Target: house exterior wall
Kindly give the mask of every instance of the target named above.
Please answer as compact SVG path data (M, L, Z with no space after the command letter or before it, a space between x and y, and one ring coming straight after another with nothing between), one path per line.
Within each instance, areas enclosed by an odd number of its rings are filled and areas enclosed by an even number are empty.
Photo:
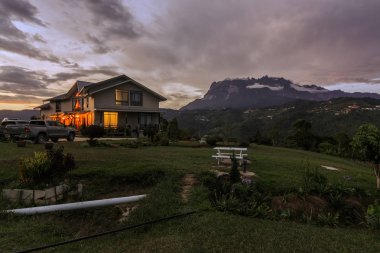
M97 93L93 94L94 100L94 109L103 109L119 111L147 111L158 112L159 104L159 99L142 89L130 83L126 83L121 85L104 90ZM138 91L142 92L143 96L142 106L136 106L122 105L116 104L115 99L115 90L119 90L134 91Z
M72 111L72 102L70 98L69 100L61 101L61 112L67 112ZM55 102L54 105L55 107Z

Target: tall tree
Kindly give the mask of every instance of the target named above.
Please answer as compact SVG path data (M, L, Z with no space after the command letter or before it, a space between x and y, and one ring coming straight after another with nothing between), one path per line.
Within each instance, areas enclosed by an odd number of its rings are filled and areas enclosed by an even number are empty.
M380 189L380 134L379 130L375 125L371 124L364 124L359 127L355 134L353 138L352 144L355 155L361 160L369 162L372 164L377 181L377 189Z
M311 127L312 127L311 123L305 120L301 119L296 121L293 125L294 132L293 137L297 145L297 146L301 147L306 150L308 150L313 146L314 138L313 134L311 132Z

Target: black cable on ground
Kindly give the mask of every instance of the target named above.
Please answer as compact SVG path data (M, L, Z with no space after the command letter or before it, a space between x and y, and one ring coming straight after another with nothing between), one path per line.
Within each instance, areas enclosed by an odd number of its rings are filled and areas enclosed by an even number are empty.
M193 211L185 213L184 213L158 219L138 224L125 227L118 229L113 230L95 234L74 239L60 242L41 246L39 247L28 249L16 252L17 253L24 253L37 251L45 249L63 245L89 239L106 235L116 233L127 230L145 226L148 225L158 223L164 221L187 216L194 214L197 211Z

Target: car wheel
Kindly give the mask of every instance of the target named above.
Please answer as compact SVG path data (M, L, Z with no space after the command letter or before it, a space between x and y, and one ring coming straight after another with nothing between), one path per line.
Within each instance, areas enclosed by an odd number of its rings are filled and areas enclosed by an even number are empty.
M71 142L74 141L75 137L75 133L74 132L70 132L67 138L67 141Z
M39 144L37 143L41 144L45 143L47 139L46 140L46 135L41 133L42 134L38 134L38 137L37 135L36 139L35 143Z
M58 142L58 138L51 138L51 141L55 143Z

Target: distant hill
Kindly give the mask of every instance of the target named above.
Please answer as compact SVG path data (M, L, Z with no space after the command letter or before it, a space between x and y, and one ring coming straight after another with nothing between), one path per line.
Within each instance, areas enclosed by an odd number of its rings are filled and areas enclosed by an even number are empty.
M31 120L29 119L33 116L38 116L40 115L40 111L38 110L0 110L0 121L4 118L18 118L26 120Z
M167 115L164 110L163 117L170 116L169 120L176 116L180 128L186 130L195 135L201 135L213 133L218 134L227 134L235 138L243 136L251 138L259 131L263 136L269 136L274 134L279 135L279 138L289 135L292 130L292 126L295 121L299 119L304 119L312 123L312 131L319 136L333 136L339 133L345 133L351 136L359 126L365 123L373 123L380 127L380 100L368 98L336 98L326 101L319 101L297 100L278 106L273 106L265 108L235 109L205 109L185 110L175 111L171 110Z
M228 79L221 81L212 83L207 93L201 99L197 99L180 109L181 110L208 109L218 109L237 108L241 109L256 108L263 108L273 106L282 105L297 100L324 101L330 100L334 98L346 97L357 98L369 98L380 99L380 94L372 93L363 93L357 92L353 93L349 93L338 90L331 91L315 85L298 85L289 80L282 78L264 76L258 79L254 78L238 79Z

